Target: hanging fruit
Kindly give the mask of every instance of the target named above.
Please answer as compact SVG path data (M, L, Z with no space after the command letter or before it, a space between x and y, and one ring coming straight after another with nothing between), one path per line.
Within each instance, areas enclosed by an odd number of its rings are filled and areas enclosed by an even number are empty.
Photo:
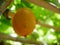
M18 10L17 11L13 17L12 20L12 25L15 32L20 36L26 36L32 33L35 27L36 21L34 14L32 13L33 12L26 8L21 8Z

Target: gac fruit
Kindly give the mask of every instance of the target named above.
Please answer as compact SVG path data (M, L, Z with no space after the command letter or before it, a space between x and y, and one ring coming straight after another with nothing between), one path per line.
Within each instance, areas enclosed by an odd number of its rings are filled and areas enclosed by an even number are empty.
M12 20L12 25L15 32L20 36L26 36L32 33L35 27L36 21L35 17L32 11L26 8L20 8L20 10L19 8L13 17Z

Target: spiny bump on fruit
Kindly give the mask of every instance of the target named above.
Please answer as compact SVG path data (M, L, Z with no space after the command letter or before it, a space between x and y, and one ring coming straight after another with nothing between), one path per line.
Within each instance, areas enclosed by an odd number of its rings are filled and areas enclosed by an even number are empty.
M13 17L12 20L12 25L15 32L20 36L26 36L32 33L35 27L36 21L35 17L32 11L27 8L20 8L20 10L19 8Z

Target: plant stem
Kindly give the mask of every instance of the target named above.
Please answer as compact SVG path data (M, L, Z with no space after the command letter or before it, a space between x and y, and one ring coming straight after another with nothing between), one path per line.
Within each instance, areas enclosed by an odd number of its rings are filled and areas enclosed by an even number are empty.
M39 6L43 7L52 11L56 13L59 13L60 15L60 9L59 9L56 7L52 5L44 0L26 0L27 2L31 2Z
M43 45L43 43L42 42L38 42L33 40L28 40L30 39L23 38L11 37L11 36L0 32L0 39L9 40L16 41L29 44L41 45Z
M58 27L52 26L48 24L46 24L40 21L37 21L37 25L38 24L44 27L51 28L57 31L60 31L60 28Z

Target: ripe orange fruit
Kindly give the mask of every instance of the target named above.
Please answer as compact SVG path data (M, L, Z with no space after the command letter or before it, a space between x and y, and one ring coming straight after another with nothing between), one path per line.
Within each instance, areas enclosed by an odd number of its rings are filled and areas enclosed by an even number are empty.
M20 36L26 36L32 33L35 27L36 21L34 14L28 9L26 8L23 8L19 9L13 17L12 19L12 23L14 31Z

